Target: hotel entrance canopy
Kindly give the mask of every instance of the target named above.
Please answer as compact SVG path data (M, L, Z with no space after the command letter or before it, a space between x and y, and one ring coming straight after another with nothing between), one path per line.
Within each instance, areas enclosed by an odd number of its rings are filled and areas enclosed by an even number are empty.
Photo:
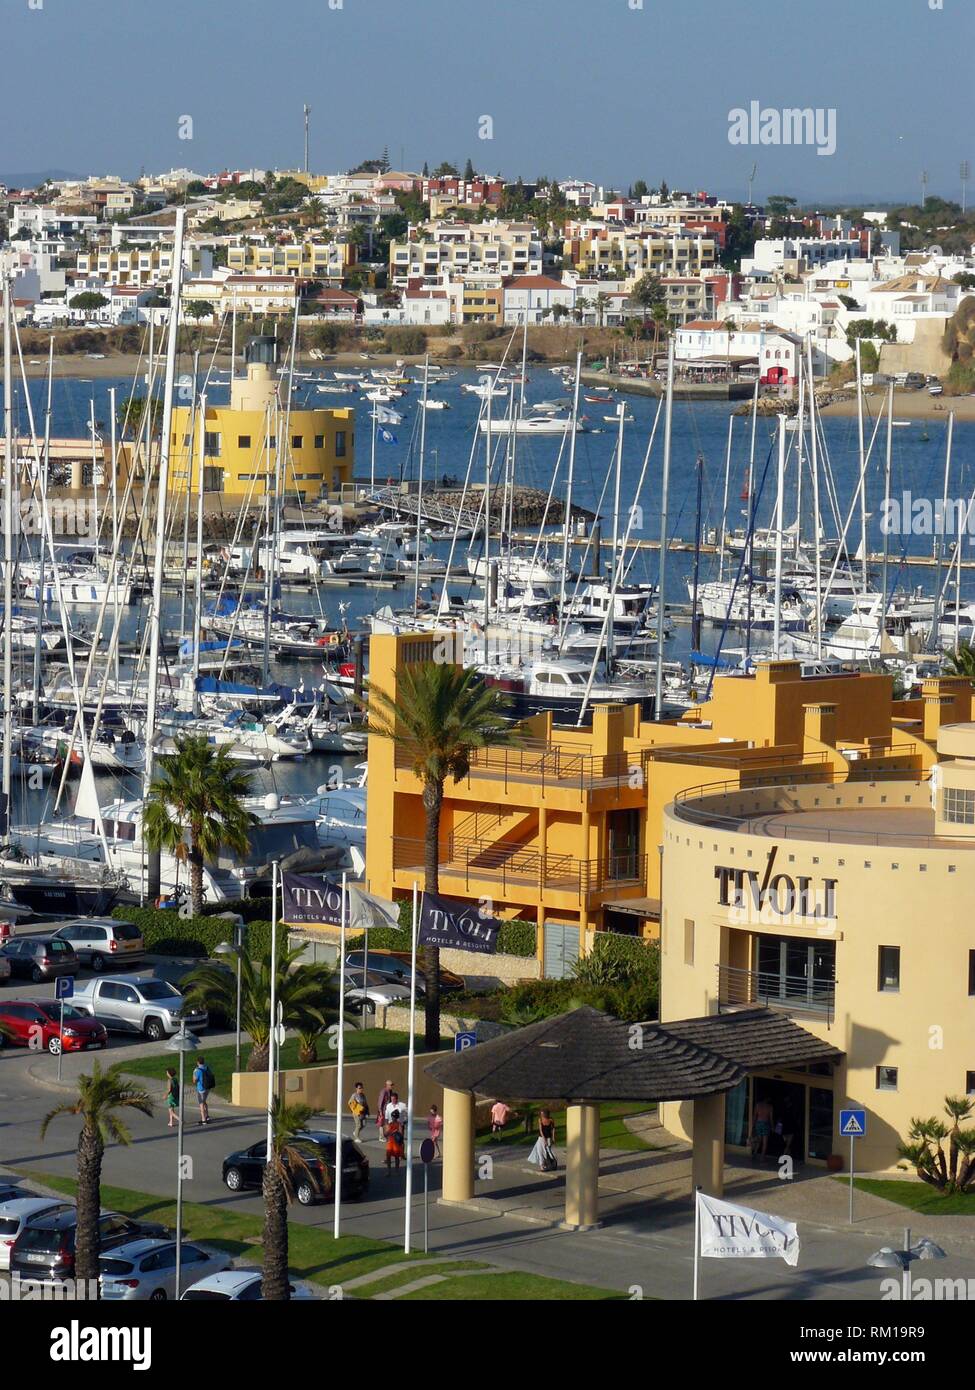
M426 1072L447 1089L519 1103L581 1104L586 1102L692 1100L731 1091L751 1072L841 1059L842 1051L814 1036L782 1014L762 1008L665 1023L627 1024L587 1005L565 1014L544 1020L429 1065Z
M443 1200L465 1202L474 1197L474 1098L499 1098L517 1104L540 1104L566 1108L565 1227L583 1231L599 1223L599 1106L605 1101L690 1101L693 1105L692 1186L719 1197L723 1191L725 1096L753 1072L839 1060L843 1054L781 1014L762 1007L668 1023L628 1024L586 1005L428 1064L426 1072L444 1087L444 1143Z

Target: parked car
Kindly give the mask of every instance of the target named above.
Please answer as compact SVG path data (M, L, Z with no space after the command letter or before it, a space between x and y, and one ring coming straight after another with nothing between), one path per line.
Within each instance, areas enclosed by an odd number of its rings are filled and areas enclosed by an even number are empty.
M48 1282L69 1278L74 1276L77 1221L76 1208L72 1208L41 1219L23 1228L15 1241L10 1254L10 1269L23 1277ZM104 1252L138 1238L150 1236L172 1239L173 1231L159 1223L142 1223L115 1212L103 1212L98 1219L100 1251Z
M296 1172L293 1176L296 1197L300 1204L308 1205L327 1200L333 1190L336 1146L334 1133L319 1131L306 1131L296 1137L294 1146L306 1161L308 1171ZM262 1140L246 1149L232 1153L224 1159L222 1173L224 1183L232 1191L262 1187L267 1142ZM360 1145L351 1139L344 1139L343 1144L343 1195L354 1199L364 1196L369 1184L369 1161Z
M69 944L54 935L46 936L24 936L9 938L4 944L1 952L10 965L12 975L27 978L38 984L63 975L76 976L80 969L80 960Z
M62 1050L66 1052L101 1049L107 1046L108 1038L107 1031L103 1024L65 1003L63 1007L63 1025L61 1002L45 1000L15 1000L0 1000L0 1048L6 1044L46 1050L57 1056Z
M262 1272L255 1269L238 1269L212 1275L191 1286L181 1296L181 1301L261 1301ZM289 1284L291 1300L316 1300L320 1297L308 1284L298 1281Z
M0 1270L9 1270L11 1250L24 1227L35 1221L72 1208L71 1204L63 1200L22 1194L18 1197L0 1202Z
M176 1296L176 1241L141 1238L118 1246L100 1257L100 1290L102 1300L162 1301ZM185 1289L198 1281L228 1269L233 1258L226 1252L184 1241L181 1246L180 1265L180 1286Z
M179 1032L184 1016L184 996L175 986L163 980L142 978L135 976L101 976L85 982L76 988L73 1001L78 1009L95 1017L111 1031L142 1034L152 1042ZM208 1014L202 1010L185 1012L186 1027L195 1032L206 1027L209 1021Z
M10 978L12 973L12 969L10 961L2 951L0 951L0 981L4 981Z
M345 973L345 997L346 1009L353 1013L372 1013L378 1008L384 1008L396 1004L410 1005L410 986L392 982L382 975L369 970L363 986L363 973L347 969Z
M409 990L411 967L411 956L409 952L396 952L389 950L369 950L367 961L364 952L356 950L346 954L345 963L347 970L362 972L366 965L370 973L374 973L391 982L405 985ZM440 974L441 993L461 992L465 987L463 978L441 967ZM417 993L425 993L426 977L422 968L417 968Z
M145 954L145 946L141 932L135 924L110 918L77 919L58 929L53 935L67 942L74 950L82 964L89 967L96 973L115 967L124 959L129 964L141 960Z

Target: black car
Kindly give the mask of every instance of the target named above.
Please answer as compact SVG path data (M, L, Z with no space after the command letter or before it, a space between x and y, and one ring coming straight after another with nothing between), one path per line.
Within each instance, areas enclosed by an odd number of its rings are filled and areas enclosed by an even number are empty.
M295 1138L294 1146L308 1167L292 1174L296 1198L302 1206L328 1200L334 1189L335 1156L336 1142L334 1133L319 1131L306 1131ZM223 1161L222 1176L224 1182L231 1191L262 1187L267 1142L263 1140L245 1149L232 1153ZM343 1160L342 1178L343 1194L355 1200L364 1196L369 1184L369 1160L360 1145L351 1139L344 1139L342 1148Z
M25 977L38 984L62 975L77 976L81 967L79 958L69 943L56 936L24 936L7 939L1 950L11 967L11 976Z
M41 1219L23 1229L13 1245L10 1255L10 1270L25 1278L48 1282L71 1278L74 1274L77 1210L73 1208ZM100 1250L104 1252L133 1239L144 1237L172 1238L171 1229L159 1223L136 1221L119 1213L103 1212L98 1219Z

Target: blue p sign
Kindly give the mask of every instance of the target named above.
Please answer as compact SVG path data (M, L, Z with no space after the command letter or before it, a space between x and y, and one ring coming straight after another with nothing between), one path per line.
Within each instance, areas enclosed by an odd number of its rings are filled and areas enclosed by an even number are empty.
M477 1041L477 1037L475 1032L458 1032L455 1036L455 1052L461 1052L475 1046Z
M72 998L74 991L74 978L71 976L61 976L56 978L55 982L57 999L63 999Z

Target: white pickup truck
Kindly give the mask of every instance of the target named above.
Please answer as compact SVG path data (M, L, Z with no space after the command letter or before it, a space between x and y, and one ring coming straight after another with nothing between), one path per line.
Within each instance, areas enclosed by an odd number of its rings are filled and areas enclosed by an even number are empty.
M164 980L131 976L97 977L76 985L71 1001L77 1009L98 1019L110 1031L138 1033L153 1042L179 1032L183 1018L184 996L176 987ZM207 1026L209 1021L206 1011L198 1010L185 1013L186 1028L195 1032Z

